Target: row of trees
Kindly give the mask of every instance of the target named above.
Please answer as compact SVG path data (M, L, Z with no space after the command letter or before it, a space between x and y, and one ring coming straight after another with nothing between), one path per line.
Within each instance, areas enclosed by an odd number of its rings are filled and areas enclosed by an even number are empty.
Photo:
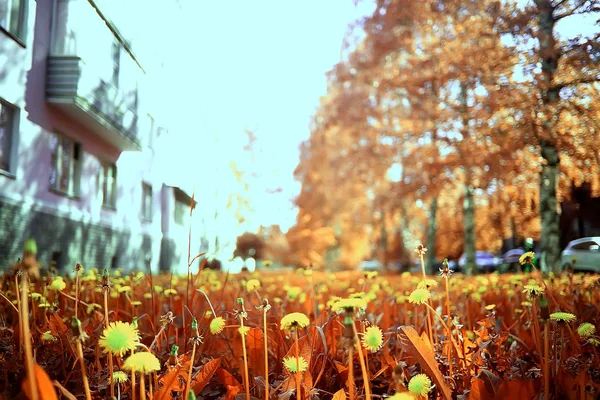
M435 257L458 256L463 250L467 255L467 272L474 273L475 249L498 250L505 236L539 237L544 270L559 270L559 202L567 198L571 187L590 183L593 196L600 195L599 35L564 35L568 19L589 22L600 10L600 2L580 0L534 0L527 3L495 0L377 0L373 14L357 22L348 37L343 58L328 75L328 91L312 121L310 138L301 145L301 161L295 173L303 188L296 201L299 211L297 223L287 234L290 253L303 265L337 262L352 267L379 248L381 258L408 257L407 248L422 240L427 242L430 267Z

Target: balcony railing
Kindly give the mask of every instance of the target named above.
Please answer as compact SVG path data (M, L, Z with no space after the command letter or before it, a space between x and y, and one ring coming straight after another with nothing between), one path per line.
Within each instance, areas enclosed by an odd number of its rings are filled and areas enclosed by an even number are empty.
M57 0L52 51L47 62L46 96L47 100L84 125L104 140L122 150L141 150L141 139L138 135L138 83L143 73L131 55L123 49L121 38L117 38L114 33L87 0Z

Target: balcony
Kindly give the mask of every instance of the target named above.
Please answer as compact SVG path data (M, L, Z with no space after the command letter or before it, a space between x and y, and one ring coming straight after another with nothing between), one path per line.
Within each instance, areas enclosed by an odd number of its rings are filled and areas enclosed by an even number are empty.
M141 150L141 139L138 135L138 83L143 76L143 72L117 32L91 2L79 0L57 0L52 49L47 61L46 100L88 128L100 138L121 150Z

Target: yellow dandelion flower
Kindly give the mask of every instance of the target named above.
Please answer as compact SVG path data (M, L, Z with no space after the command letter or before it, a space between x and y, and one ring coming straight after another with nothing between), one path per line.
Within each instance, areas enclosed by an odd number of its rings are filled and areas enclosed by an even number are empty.
M120 293L127 292L131 292L131 287L127 285L123 286L120 286L118 289L119 294Z
M105 328L98 344L103 348L103 352L121 356L126 352L134 349L139 340L138 330L129 323L120 321L116 321L109 324L107 328Z
M304 314L299 312L293 312L283 317L280 322L280 330L288 330L292 331L298 328L303 328L309 325L310 321L308 317Z
M66 284L61 276L54 278L49 286L50 289L57 291L61 291L65 289L66 285Z
M121 371L115 371L113 374L114 383L115 381L117 384L122 383L124 383L128 381L128 376L125 372Z
M596 327L592 324L588 322L584 322L577 328L577 332L580 337L584 338L588 337L592 335L596 332Z
M528 285L524 285L524 288L522 292L527 294L528 297L531 298L537 297L544 293L544 288L536 284L526 284Z
M422 304L426 303L429 299L430 297L430 293L427 289L423 288L422 288L414 290L410 295L409 298L409 302L415 304Z
M213 318L211 322L209 327L210 331L213 335L216 335L222 332L225 326L226 322L224 318L220 317L215 317L217 318Z
M561 322L572 322L576 320L576 316L573 314L565 312L557 312L550 314L550 319L554 321Z
M298 363L295 357L288 356L283 359L283 364L286 369L291 373L296 373L298 368L300 372L304 372L308 369L308 364L306 360L305 360L303 356L299 356L298 359Z
M56 337L52 335L51 331L45 331L41 336L42 341L49 342L53 342L57 341L57 339Z
M246 284L246 288L248 292L250 292L254 291L260 287L261 285L259 280L255 279L250 279Z
M289 287L287 290L287 296L290 301L294 301L302 292L302 288L298 287Z
M91 303L87 306L86 311L87 312L85 313L90 314L95 310L103 309L102 308L102 306L96 303Z
M411 378L409 382L408 387L409 391L417 395L425 397L432 390L431 384L431 380L427 375L423 374L418 374Z
M341 297L336 296L332 296L327 302L326 305L328 308L332 308L333 305L340 300L341 300Z
M595 338L591 337L586 340L591 344L596 347L600 346L600 340L599 340Z
M522 265L529 264L533 264L533 263L535 259L535 253L530 251L529 251L520 256L519 261L520 264Z
M127 371L133 371L142 373L146 374L151 372L160 370L160 363L156 356L149 352L139 352L133 354L126 359L123 365L123 369Z
M163 293L165 296L176 295L177 293L178 292L174 289L171 288L164 290Z
M343 311L348 312L353 312L362 310L367 307L367 303L364 299L360 298L348 298L346 299L342 299L333 304L332 311L339 313Z
M364 348L372 352L376 352L382 347L383 343L383 332L379 327L375 326L371 326L366 329L364 334L362 338L362 344Z
M369 271L364 274L366 279L370 280L376 278L378 276L378 272L376 271Z
M436 280L432 279L426 279L425 281L421 280L418 284L417 288L420 289L433 289L437 287L438 286L438 282Z
M250 329L250 327L246 326L240 326L238 329L238 331L242 336L246 336L248 332Z

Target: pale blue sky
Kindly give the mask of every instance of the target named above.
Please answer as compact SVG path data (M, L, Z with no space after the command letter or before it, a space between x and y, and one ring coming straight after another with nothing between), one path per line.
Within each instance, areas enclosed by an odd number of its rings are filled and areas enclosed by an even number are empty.
M163 121L186 142L178 142L172 152L178 151L171 167L179 178L211 192L215 187L227 192L232 183L222 173L230 160L235 160L242 169L248 165L249 159L242 149L245 139L244 128L254 130L258 138L257 147L262 151L255 160L255 167L261 179L246 179L251 186L249 195L255 212L249 216L252 227L277 223L285 230L295 223L296 212L291 201L299 192L300 186L292 177L298 162L298 145L309 136L308 124L326 90L325 73L339 61L341 46L349 24L373 10L372 1L364 1L356 8L353 0L307 0L294 2L282 0L234 0L230 2L202 0L179 0L180 7L165 7L166 0L100 0L116 14L129 16L114 22L134 38L133 45L143 64L151 66L158 59L164 59L164 68L160 71L150 71L152 77L161 76L161 82L158 88ZM576 32L590 34L594 29L592 19L574 18L561 21L559 30L569 36ZM283 191L274 195L266 192L280 187ZM218 172L207 164L217 165Z
M256 225L278 223L284 230L294 224L296 214L291 199L299 193L300 185L293 180L293 172L298 163L298 145L309 136L309 122L326 90L325 73L339 61L342 41L350 23L369 10L367 5L357 9L351 0L310 0L299 2L290 2L278 0L221 2L211 1L181 0L185 21L178 22L172 37L173 42L169 50L179 60L175 66L170 65L168 70L178 69L181 75L172 77L174 93L178 93L187 110L180 121L189 127L189 133L194 135L196 146L214 145L212 153L235 159L244 166L246 157L242 154L242 144L246 139L244 128L254 129L258 138L257 146L263 151L255 161L262 179L251 181L251 200L256 212L250 216ZM282 193L270 194L265 191L282 187ZM217 145L209 141L214 135L222 139ZM174 112L181 112L179 103Z

